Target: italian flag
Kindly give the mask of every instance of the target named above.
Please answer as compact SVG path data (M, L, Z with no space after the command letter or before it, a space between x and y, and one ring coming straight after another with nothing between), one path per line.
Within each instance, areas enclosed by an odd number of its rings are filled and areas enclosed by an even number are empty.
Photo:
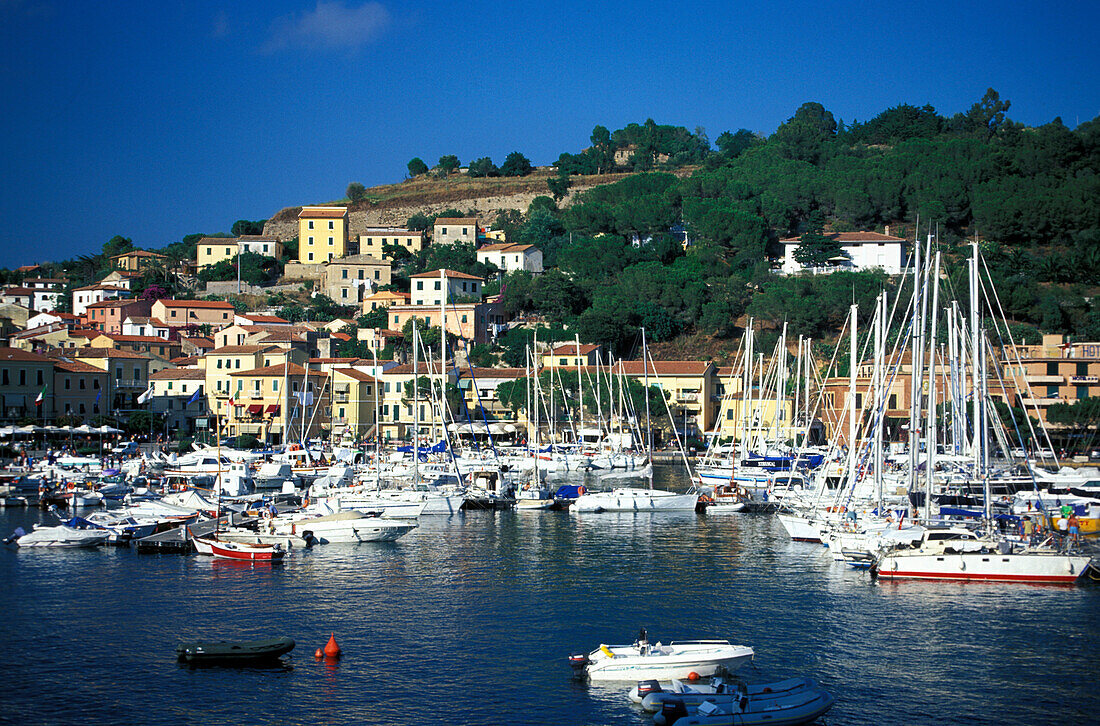
M45 386L40 392L36 398L34 402L36 406L40 406L44 401L44 395L46 391Z

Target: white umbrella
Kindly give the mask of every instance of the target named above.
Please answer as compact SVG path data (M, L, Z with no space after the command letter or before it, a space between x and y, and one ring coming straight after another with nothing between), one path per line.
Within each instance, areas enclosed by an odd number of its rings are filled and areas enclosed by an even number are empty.
M6 438L14 435L15 431L15 427L0 427L0 437Z
M19 434L29 435L33 435L37 431L41 431L40 427L33 426L29 425L29 426L18 427L15 432Z
M103 425L96 430L100 433L105 434L119 433L123 432L120 429L114 428L108 425Z
M85 434L94 433L98 431L91 427L86 424L80 426L73 429L73 432Z

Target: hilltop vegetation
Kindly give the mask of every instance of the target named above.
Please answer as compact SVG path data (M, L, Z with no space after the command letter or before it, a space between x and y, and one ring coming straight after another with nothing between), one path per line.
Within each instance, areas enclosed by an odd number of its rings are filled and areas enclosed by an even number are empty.
M1059 119L1031 128L1009 118L1010 104L991 90L965 111L947 117L929 106L898 105L865 122L840 123L821 103L805 103L769 137L743 129L723 131L712 146L705 131L647 122L612 131L597 125L583 150L562 153L551 169L531 169L519 151L497 166L488 156L473 160L462 173L458 157L446 154L434 168L414 158L404 182L369 189L352 182L346 202L355 210L386 211L420 227L442 210L478 209L515 242L535 244L543 250L548 271L540 276L511 272L500 284L507 313L538 315L583 337L630 354L644 326L650 339L684 355L714 353L728 347L747 314L772 327L788 321L791 332L824 339L834 334L852 299L869 301L889 280L877 273L842 273L814 278L782 278L769 272L781 238L805 235L808 253L824 231L883 230L912 239L916 218L936 231L954 285L962 291L966 279L957 273L964 239L980 238L1008 315L1028 334L1044 331L1100 339L1100 303L1092 303L1100 275L1100 117L1070 130ZM468 248L431 251L399 260L395 280L438 265L484 274ZM82 284L104 269L105 254L57 263L46 271L66 272ZM164 249L173 260L194 255L194 234ZM534 200L524 209L500 208L491 201L519 196ZM297 207L274 214L273 222L288 224ZM685 251L677 235L682 228L693 243ZM833 253L823 244L815 256L827 260Z

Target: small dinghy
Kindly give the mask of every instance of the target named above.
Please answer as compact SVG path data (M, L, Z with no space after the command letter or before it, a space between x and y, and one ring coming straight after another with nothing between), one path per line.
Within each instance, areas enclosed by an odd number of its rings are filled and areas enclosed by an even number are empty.
M206 554L208 550L215 558L242 561L277 563L283 560L288 552L279 544L268 544L225 541L216 535L211 537L193 537L192 541L197 551L201 554Z
M732 681L721 678L715 678L702 682L684 682L675 678L668 686L663 686L656 680L642 681L628 693L631 701L641 705L643 709L651 713L661 712L666 701L681 701L689 710L697 707L706 701L722 704L738 700L745 692L750 699L771 698L778 695L786 695L817 687L817 683L810 678L795 678L764 684L747 685L739 681Z
M728 640L699 640L649 644L644 627L633 645L601 645L589 654L570 655L569 660L576 676L585 676L594 681L625 681L685 679L694 673L698 677L711 677L721 670L732 671L754 658L752 647L731 644Z
M671 699L663 703L661 712L655 715L654 722L657 726L766 726L797 726L813 722L829 711L835 702L835 697L820 687L815 686L791 692L764 694L750 696L743 688L738 697L721 703L708 700L691 709L681 700Z
M284 636L252 641L204 641L180 643L176 649L177 657L180 661L193 664L218 663L243 663L274 660L291 651L295 646L293 639Z

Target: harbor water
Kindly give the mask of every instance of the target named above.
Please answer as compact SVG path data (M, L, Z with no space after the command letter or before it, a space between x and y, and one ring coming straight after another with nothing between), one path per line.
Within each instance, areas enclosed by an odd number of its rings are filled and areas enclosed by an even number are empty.
M583 514L546 512L467 512L451 517L423 517L419 528L393 544L329 545L297 551L281 566L255 566L195 556L141 555L127 549L60 551L0 549L0 670L5 674L0 722L44 724L644 724L651 720L627 701L624 686L593 686L573 680L565 657L606 643L630 642L642 625L654 640L722 637L756 648L756 661L739 674L752 683L799 675L814 678L837 696L828 724L977 724L1096 723L1100 717L1095 657L1100 647L1100 586L1048 587L963 583L875 583L868 574L833 562L821 546L791 542L773 516L746 514ZM263 637L288 634L299 643L282 669L187 668L176 663L173 649L179 640ZM32 509L0 512L1 534L53 517ZM332 664L313 658L334 632L345 656ZM673 468L658 468L657 485L685 486Z

